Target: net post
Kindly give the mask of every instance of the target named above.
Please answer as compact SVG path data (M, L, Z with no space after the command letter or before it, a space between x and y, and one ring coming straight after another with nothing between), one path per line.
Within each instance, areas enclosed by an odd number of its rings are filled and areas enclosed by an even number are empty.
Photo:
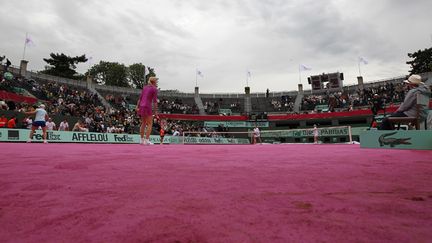
M185 143L185 133L183 130L182 139L182 145L186 144Z
M348 126L349 138L349 140L351 144L353 143L352 138L352 130L351 126Z

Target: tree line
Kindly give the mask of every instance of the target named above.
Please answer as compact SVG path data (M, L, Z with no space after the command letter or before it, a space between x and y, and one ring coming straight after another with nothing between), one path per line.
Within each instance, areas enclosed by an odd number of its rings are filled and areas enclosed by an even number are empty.
M72 79L84 80L89 74L98 84L125 87L141 88L146 84L149 77L156 76L153 68L147 67L141 63L137 63L127 66L121 63L115 62L101 61L89 68L85 74L80 74L75 71L77 64L87 62L88 58L84 55L72 57L64 54L65 53L57 54L51 53L49 58L42 59L48 64L41 73ZM432 71L432 47L406 54L411 59L405 63L411 66L410 74L417 74Z
M131 87L140 89L146 84L149 77L156 76L153 68L147 67L141 63L137 63L127 66L121 63L116 62L100 61L99 63L92 66L83 74L78 73L76 70L78 63L85 63L90 60L84 55L72 57L65 54L51 53L49 58L45 58L43 59L47 64L44 71L40 71L40 73L78 80L85 80L89 74L99 85L107 85L123 87Z

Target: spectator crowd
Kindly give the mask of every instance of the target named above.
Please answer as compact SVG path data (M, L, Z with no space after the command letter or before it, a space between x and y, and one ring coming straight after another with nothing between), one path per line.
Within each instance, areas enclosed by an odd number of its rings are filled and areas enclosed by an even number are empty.
M16 91L11 87L19 87L27 90L45 104L48 114L62 118L60 123L56 124L53 120L48 121L48 130L54 130L92 132L127 133L134 134L138 133L140 124L139 119L133 107L129 107L130 101L128 96L108 95L105 96L108 102L115 104L114 109L107 110L95 94L86 89L51 81L16 78L12 80L1 79L0 88L9 92ZM163 98L158 100L160 113L169 113L195 114L199 111L196 106L190 106L182 103L181 99L168 100ZM202 122L179 122L169 121L165 129L167 134L181 135L183 131L203 131ZM7 110L20 112L33 110L37 108L37 104L30 104L19 102L0 100L0 110ZM15 121L15 128L19 123L21 128L30 128L33 121L31 117L26 117L21 121L16 121L15 117L8 119L3 115L0 119L0 127L7 127L8 124L13 124L9 120ZM159 134L160 128L159 122L154 122L153 134ZM74 121L71 125L67 121Z
M221 109L230 109L232 113L241 113L241 106L238 100L236 99L226 99L221 98L217 99L207 99L203 102L204 110L206 114L219 114Z
M379 85L357 90L351 94L347 91L343 91L321 95L308 95L303 98L301 109L303 111L314 111L318 105L327 105L329 113L337 110L350 111L367 107L370 107L374 97L380 97L385 105L390 105L399 103L404 100L405 92L406 91L402 83L397 84L389 83Z
M270 102L272 110L273 109L272 111L279 112L285 112L289 113L293 112L294 108L294 101L295 101L293 97L286 95L282 96L281 95L280 99L275 99L273 98Z
M136 134L139 130L139 118L136 114L134 108L138 97L132 97L125 95L104 94L105 99L113 105L114 109L107 110L102 104L97 95L86 89L51 81L16 78L9 80L3 78L0 82L0 90L14 92L18 89L27 90L30 94L43 101L49 114L58 116L56 125L53 120L48 129L99 132L122 133ZM385 106L390 104L399 103L404 100L405 90L402 84L385 83L362 89L358 89L353 92L343 91L318 95L308 95L303 98L301 108L302 112L310 112L316 109L317 105L327 105L329 113L339 110L353 110L371 106L378 95ZM203 127L202 122L168 121L162 126L166 134L180 135L185 131L199 132L204 136L209 136L213 131L225 132L226 128L211 129ZM159 96L158 105L160 113L198 114L198 106L185 104L180 98L169 99ZM240 103L236 100L213 99L205 101L204 106L205 111L209 114L217 112L222 108L229 108L234 112L240 112ZM293 112L294 104L294 97L288 96L265 98L271 112ZM0 100L0 110L27 111L37 108L35 105L7 100ZM5 118L4 116L0 118L0 127L31 127L32 117L27 117L20 121L15 117ZM154 134L159 134L161 127L160 122L154 122ZM68 125L68 121L73 123Z

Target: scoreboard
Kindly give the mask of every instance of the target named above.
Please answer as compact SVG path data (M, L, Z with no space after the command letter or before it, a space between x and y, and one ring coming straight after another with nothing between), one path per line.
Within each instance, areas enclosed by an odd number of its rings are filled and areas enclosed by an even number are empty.
M318 75L314 75L308 78L308 82L311 86L312 90L334 89L342 88L343 86L343 73L337 72L333 73L325 73Z

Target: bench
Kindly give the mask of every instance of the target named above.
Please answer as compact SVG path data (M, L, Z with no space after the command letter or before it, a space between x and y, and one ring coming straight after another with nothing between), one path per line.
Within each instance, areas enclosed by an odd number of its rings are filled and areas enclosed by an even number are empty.
M416 97L417 98L416 105L416 116L414 117L389 117L388 120L391 124L398 124L397 130L399 130L401 124L411 124L415 126L416 130L420 129L421 118L421 113L424 109L428 109L429 101L429 97L425 95L418 93Z

